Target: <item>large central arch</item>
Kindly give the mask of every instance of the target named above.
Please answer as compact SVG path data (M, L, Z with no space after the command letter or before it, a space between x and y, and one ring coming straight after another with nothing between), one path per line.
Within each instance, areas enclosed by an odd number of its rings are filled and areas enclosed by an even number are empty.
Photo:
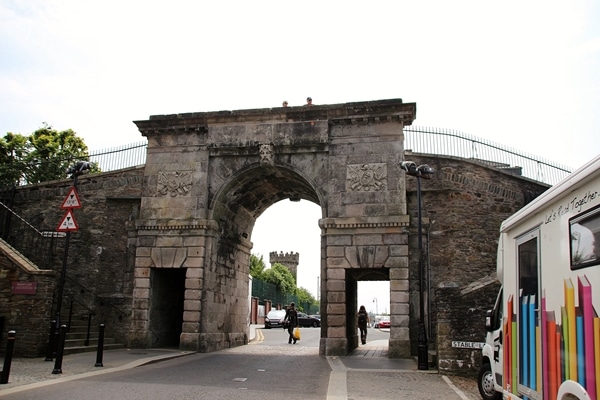
M408 221L404 180L399 164L403 153L403 126L412 124L416 111L416 104L393 100L328 105L165 115L135 122L142 134L149 139L140 216L136 222L137 242L133 312L130 340L133 346L166 345L164 337L173 337L171 324L178 319L166 316L178 311L170 303L169 298L181 301L181 330L178 344L182 349L206 352L248 343L248 270L253 228L257 218L271 205L282 200L308 200L321 206L321 306L322 322L320 352L325 355L345 355L357 345L354 315L356 308L356 281L367 278L389 279L392 323L389 350L390 357L410 356L409 322Z

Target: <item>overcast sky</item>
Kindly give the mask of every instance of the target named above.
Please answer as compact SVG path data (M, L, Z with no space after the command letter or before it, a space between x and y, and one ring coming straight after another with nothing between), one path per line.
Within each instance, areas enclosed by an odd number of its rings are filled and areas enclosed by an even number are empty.
M143 140L132 121L148 119L149 115L276 107L285 99L293 106L303 104L310 95L316 105L397 98L418 104L415 125L452 129L509 146L576 169L599 152L600 96L600 3L596 0L568 1L446 1L304 1L172 1L0 0L0 135L10 132L29 135L45 122L59 130L72 128L93 151ZM288 245L253 235L257 249L267 257L269 251L300 251L301 268L312 269L306 278L300 275L300 285L316 292L318 261L303 245L318 246L318 211L307 211L300 203L297 210L282 212L288 218L295 214L302 216ZM302 224L311 221L309 235Z

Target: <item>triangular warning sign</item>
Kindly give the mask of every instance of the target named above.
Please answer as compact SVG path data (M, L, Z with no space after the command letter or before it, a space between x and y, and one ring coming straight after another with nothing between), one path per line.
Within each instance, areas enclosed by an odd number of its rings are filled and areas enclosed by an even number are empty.
M71 187L69 192L64 201L61 207L62 209L66 209L81 208L81 203L76 190L75 187Z
M72 210L68 210L65 214L63 218L57 228L57 231L62 232L72 231L76 231L79 229L76 221L72 213Z

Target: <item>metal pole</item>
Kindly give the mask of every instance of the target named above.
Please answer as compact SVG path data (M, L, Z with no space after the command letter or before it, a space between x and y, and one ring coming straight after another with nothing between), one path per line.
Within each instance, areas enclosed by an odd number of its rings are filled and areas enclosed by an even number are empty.
M48 346L45 361L52 361L56 353L56 351L57 327L56 329L57 322L56 320L52 320L50 324L50 328Z
M99 336L97 348L97 356L96 360L95 367L103 367L103 350L105 325L100 323L99 327Z
M60 327L59 340L54 369L53 368L52 374L62 374L62 366L63 356L67 326L63 324Z
M70 241L70 231L67 231L66 234L65 249L64 247L63 261L61 273L61 277L59 283L59 287L57 303L56 318L56 322L57 332L58 334L58 328L61 327L61 322L60 317L62 305L62 300L65 282L66 276L67 265L68 253Z
M419 301L420 311L418 329L418 370L428 370L428 349L427 338L424 320L424 268L422 242L422 224L421 201L421 193L420 176L417 174L417 191L418 213L418 232L419 266Z

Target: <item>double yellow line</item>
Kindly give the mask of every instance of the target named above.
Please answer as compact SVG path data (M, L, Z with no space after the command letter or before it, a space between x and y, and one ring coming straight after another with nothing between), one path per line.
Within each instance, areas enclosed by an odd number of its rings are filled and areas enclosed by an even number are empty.
M251 345L260 343L264 341L264 336L262 333L262 329L256 329L255 332L255 338L252 340L251 340L249 344Z

